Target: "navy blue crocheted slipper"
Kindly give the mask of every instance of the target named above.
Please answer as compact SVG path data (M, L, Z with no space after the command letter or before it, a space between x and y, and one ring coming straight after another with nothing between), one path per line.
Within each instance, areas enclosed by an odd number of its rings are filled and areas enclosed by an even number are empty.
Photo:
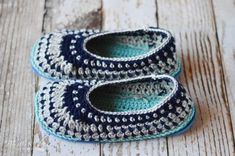
M150 75L139 78L133 78L116 81L98 82L86 81L88 82L70 80L50 82L39 91L35 99L35 107L37 119L42 127L49 133L61 138L72 141L103 142L116 142L140 140L149 139L168 136L181 133L190 128L195 115L195 107L191 99L182 86L173 77L165 75Z
M35 72L42 76L52 80L65 79L69 78L72 79L84 79L111 80L115 80L153 74L168 74L173 76L177 76L181 69L180 61L176 59L174 38L172 37L171 33L165 30L157 28L150 28L146 29L131 30L112 32L100 32L92 30L68 30L47 34L40 38L38 42L36 42L33 48L31 56L31 63Z

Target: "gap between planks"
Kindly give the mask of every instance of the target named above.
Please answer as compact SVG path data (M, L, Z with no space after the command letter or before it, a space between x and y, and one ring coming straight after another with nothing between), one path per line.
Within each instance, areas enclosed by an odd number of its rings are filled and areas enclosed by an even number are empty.
M79 28L86 27L108 29L113 29L141 27L144 25L152 26L157 24L155 15L158 15L160 25L173 30L175 35L176 34L178 51L183 51L182 55L184 64L187 64L193 63L188 59L196 58L198 55L201 59L201 54L193 55L201 50L207 52L203 57L209 58L210 55L216 58L211 52L211 48L220 54L222 52L215 50L219 45L214 33L216 32L213 22L212 7L213 7L209 1L198 1L193 3L193 1L180 1L176 2L172 1L158 1L158 6L157 7L155 1L125 1L121 4L114 1L103 0L103 7L100 0L97 8L96 4L89 7L87 14L85 9L79 13L75 9L79 10L75 4L73 7L72 2L63 6L66 2L59 3L55 0L47 0L52 5L48 8L52 15L45 15L44 30L49 31L57 28ZM231 125L229 126L229 120L226 116L226 110L224 110L224 106L227 102L224 100L216 105L216 112L220 108L222 108L222 115L228 120L224 121L219 119L212 113L210 124L204 118L207 112L211 112L215 108L211 108L210 98L204 96L203 92L208 95L213 90L217 88L216 83L220 84L222 88L218 88L221 92L226 92L225 84L223 84L223 72L219 72L220 79L222 80L222 83L212 77L216 72L209 69L215 65L211 64L207 65L199 60L203 65L201 70L199 64L195 64L196 67L188 67L185 65L185 71L181 79L187 87L198 103L201 103L198 108L201 115L198 118L202 121L197 121L196 125L193 130L182 136L161 141L154 140L150 141L115 144L105 144L99 145L99 155L116 155L127 154L131 155L140 154L147 154L154 155L154 146L157 141L161 144L163 155L187 155L191 152L195 155L211 155L215 154L228 155L233 153L233 141L228 137L233 136L229 130L231 130ZM103 18L102 24L96 25L91 21L79 23L82 19L87 19L92 14L93 10L101 12L100 11L102 7ZM49 154L54 155L57 151L45 144L42 146L47 149ZM196 87L194 83L198 83L199 86L204 87L204 91L202 91ZM214 146L210 146L210 142L206 141L207 137L213 142ZM101 15L100 18L92 17L94 21L102 19ZM202 103L206 102L208 108L204 111L205 107ZM203 25L198 27L194 25L198 23L198 22ZM206 43L201 43L201 34L205 42ZM199 124L202 124L203 129L197 128ZM218 137L219 133L226 137L224 138ZM217 131L216 128L225 128L221 131ZM221 62L217 62L215 67L218 67ZM218 92L213 94L214 98L217 94L221 96ZM198 77L193 79L192 74L196 75ZM207 81L207 77L210 81L201 83L200 81ZM224 127L220 127L220 123L224 123ZM156 8L161 11L156 14ZM209 26L204 22L208 20L209 22ZM59 142L50 140L48 140L52 143ZM69 19L66 18L63 14L68 15ZM208 149L202 146L209 145ZM206 13L204 17L200 12ZM209 77L202 74L210 74ZM199 142L193 142L195 138ZM191 143L194 143L192 145L188 146L186 145ZM209 41L212 39L213 46ZM224 143L229 145L223 147ZM203 33L210 35L203 36ZM63 15L58 17L58 13ZM188 80L188 77L193 80L192 81ZM66 10L67 7L71 7L70 9ZM188 13L189 9L192 13ZM192 39L196 36L196 40ZM192 46L195 49L191 50ZM196 70L193 73L192 69ZM148 150L143 150L144 147ZM213 30L209 29L211 26ZM217 149L214 147L221 147ZM224 153L221 152L225 149ZM54 10L60 10L57 12ZM215 132L218 134L215 136ZM171 10L171 12L166 11ZM211 119L216 119L215 121Z

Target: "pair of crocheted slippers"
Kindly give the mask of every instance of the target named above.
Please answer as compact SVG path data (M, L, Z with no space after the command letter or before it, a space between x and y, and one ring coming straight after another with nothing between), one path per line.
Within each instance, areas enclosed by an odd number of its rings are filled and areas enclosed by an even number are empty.
M51 80L53 80L42 87L38 92L35 99L35 107L37 119L42 127L48 132L61 138L73 141L108 142L114 142L140 140L179 134L191 127L195 114L195 107L191 99L182 86L175 78L179 75L181 68L180 60L176 59L174 38L168 31L157 28L144 29L110 32L101 32L93 30L66 30L47 34L43 36L37 41L32 50L31 61L34 71L41 76Z

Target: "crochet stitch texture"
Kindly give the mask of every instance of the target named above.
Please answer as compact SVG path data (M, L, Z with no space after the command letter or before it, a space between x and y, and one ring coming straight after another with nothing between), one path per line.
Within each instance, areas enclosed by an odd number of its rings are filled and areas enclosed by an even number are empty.
M37 118L44 129L53 134L64 139L75 141L104 142L113 142L128 141L148 139L171 135L178 133L189 127L195 115L195 107L191 99L182 86L172 77L165 75L152 75L139 78L133 78L125 80L110 81L104 83L92 81L75 81L71 80L50 82L41 88L37 94L35 104Z
M91 79L108 81L128 78L152 74L168 74L176 77L179 74L181 66L179 60L176 59L174 38L172 36L169 31L157 28L150 28L148 29L142 29L111 32L100 32L93 30L66 30L47 34L41 37L38 42L34 46L31 58L31 62L34 69L39 75L53 80L62 79L70 79L93 80Z

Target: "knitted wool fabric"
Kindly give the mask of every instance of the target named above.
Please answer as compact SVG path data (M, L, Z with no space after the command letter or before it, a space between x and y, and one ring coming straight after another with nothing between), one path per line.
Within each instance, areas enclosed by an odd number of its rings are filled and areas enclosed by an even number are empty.
M53 80L64 79L68 78L72 79L93 80L91 79L108 81L153 74L168 74L176 77L179 73L181 68L180 61L176 59L174 38L172 36L169 31L157 28L149 28L147 29L130 30L111 32L100 32L93 30L66 30L47 34L41 37L34 46L32 51L31 62L34 70L42 76Z
M139 140L162 137L176 134L182 132L190 127L195 115L195 107L191 99L184 89L173 77L165 75L152 75L139 78L133 78L125 80L109 81L104 83L100 82L94 82L75 81L71 80L50 82L43 87L37 94L35 101L36 114L39 122L44 129L58 137L68 140L73 141L104 142L115 142Z

